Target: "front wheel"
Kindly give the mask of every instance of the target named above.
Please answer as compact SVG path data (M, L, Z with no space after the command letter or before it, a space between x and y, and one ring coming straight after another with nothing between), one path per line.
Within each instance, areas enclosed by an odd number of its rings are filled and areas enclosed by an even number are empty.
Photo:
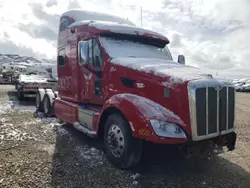
M116 166L122 169L127 169L135 166L140 160L142 153L142 141L132 137L132 133L128 123L126 119L125 119L121 116L117 114L113 114L108 117L108 118L105 124L104 131L104 144L105 150L107 154L108 159Z

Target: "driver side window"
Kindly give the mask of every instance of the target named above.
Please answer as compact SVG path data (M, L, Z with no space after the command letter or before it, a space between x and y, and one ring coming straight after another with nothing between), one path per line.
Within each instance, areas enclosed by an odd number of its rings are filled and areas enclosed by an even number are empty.
M88 65L92 64L95 68L100 69L102 66L103 61L100 48L96 40L97 39L90 39L86 41L80 41L78 46L79 48L79 63L82 64Z

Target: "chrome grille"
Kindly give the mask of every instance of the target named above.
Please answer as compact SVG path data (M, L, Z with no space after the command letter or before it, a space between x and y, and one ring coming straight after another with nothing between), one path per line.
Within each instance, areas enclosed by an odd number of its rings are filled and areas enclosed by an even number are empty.
M218 136L219 135L228 133L234 131L234 125L235 103L235 90L233 86L228 82L219 82L210 78L209 80L199 80L190 82L188 85L189 101L192 136L193 140L200 140Z

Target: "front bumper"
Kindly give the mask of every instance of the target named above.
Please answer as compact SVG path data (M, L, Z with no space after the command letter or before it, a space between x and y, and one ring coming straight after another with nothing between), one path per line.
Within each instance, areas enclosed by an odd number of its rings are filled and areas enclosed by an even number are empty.
M193 142L192 137L184 138L168 138L160 137L154 134L142 139L155 144L166 145L171 145L175 148L179 150L184 156L186 158L194 157L197 156L201 157L204 156L206 157L213 153L216 154L223 153L225 146L228 150L229 151L233 151L235 148L236 141L237 135L235 132L231 132L226 134L217 136L212 138L202 140L198 141L194 141Z
M206 157L208 153L222 153L224 152L223 147L227 147L228 149L228 151L233 151L235 148L236 141L237 135L235 132L232 132L225 135L218 136L214 138L209 139L200 141L189 141L186 143L179 146L179 148L185 156L188 156L188 158L192 156L203 155L203 153Z

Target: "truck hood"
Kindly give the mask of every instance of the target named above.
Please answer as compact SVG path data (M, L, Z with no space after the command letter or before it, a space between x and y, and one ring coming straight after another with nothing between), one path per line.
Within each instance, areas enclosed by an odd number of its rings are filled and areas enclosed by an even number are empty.
M194 67L180 64L176 62L170 60L142 58L124 57L120 57L118 58L113 58L111 61L112 64L120 65L121 66L126 67L142 72L153 74L157 76L163 77L167 77L170 78L166 82L165 84L170 86L174 84L179 84L188 81L196 79L208 78L212 78L212 75L203 73L198 69Z

